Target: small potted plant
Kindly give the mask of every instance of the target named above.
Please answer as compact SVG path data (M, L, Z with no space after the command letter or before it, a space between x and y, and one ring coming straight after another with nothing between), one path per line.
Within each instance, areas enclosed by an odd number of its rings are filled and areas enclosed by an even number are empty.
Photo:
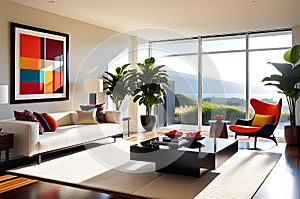
M129 94L128 86L128 82L126 81L125 76L126 75L128 71L126 69L130 64L131 63L127 63L120 67L117 67L115 70L115 74L105 71L105 73L108 75L103 77L105 80L103 84L104 84L104 90L106 90L106 94L111 98L116 107L116 110L119 110L123 101L125 97L125 96Z
M133 102L138 102L140 106L143 104L146 108L146 115L141 115L141 121L143 128L147 131L152 131L156 124L156 115L151 115L152 111L152 108L154 105L164 103L163 97L167 94L162 86L164 84L168 85L168 76L165 70L161 69L165 66L163 65L155 66L155 59L152 57L146 59L141 63L137 63L139 70L134 69L129 71L127 78L129 82L131 89L133 98Z
M288 104L290 116L290 125L286 125L284 128L284 135L286 143L292 145L300 145L300 126L296 126L296 102L300 95L300 90L297 85L300 81L300 64L297 64L299 60L300 56L300 45L296 45L284 53L284 60L289 63L274 63L268 62L271 64L282 74L276 74L266 77L261 81L265 82L269 82L264 85L269 85L276 86L280 91L277 92L284 94L286 97Z

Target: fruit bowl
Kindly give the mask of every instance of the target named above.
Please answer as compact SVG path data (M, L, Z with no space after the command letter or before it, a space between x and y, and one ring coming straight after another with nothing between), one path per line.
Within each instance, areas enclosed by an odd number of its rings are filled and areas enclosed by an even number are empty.
M163 134L165 135L172 139L176 138L180 138L178 137L182 136L183 133L177 130L173 130L165 133Z

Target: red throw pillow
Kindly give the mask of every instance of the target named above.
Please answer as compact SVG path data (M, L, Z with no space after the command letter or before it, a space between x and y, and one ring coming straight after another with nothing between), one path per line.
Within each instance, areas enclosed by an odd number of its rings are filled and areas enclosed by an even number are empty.
M51 129L48 124L44 117L39 113L35 112L33 112L34 115L39 121L43 127L45 132L51 132Z
M49 127L50 127L51 131L56 131L56 130L58 126L58 125L55 119L51 116L46 113L43 113L41 114L47 122Z

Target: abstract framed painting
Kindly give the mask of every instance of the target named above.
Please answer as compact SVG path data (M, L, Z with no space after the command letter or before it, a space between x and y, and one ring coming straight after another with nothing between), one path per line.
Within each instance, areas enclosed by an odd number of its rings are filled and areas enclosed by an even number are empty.
M34 27L11 22L11 85L10 104L42 102L66 100L70 99L69 98L68 62L69 42L69 35L64 33Z

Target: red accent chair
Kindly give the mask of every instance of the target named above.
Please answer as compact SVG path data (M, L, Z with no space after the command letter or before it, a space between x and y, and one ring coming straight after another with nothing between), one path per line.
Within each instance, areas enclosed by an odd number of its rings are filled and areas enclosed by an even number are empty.
M275 137L273 133L278 124L280 117L282 104L282 100L281 98L277 104L272 104L260 101L256 99L252 99L251 98L250 103L253 108L255 112L255 114L252 119L247 120L245 119L238 119L234 125L230 125L229 128L231 131L235 132L235 139L236 139L238 135L253 137L254 137L254 147L256 150L256 147L257 137L261 137L266 138L273 140L276 144L277 146L277 142Z

